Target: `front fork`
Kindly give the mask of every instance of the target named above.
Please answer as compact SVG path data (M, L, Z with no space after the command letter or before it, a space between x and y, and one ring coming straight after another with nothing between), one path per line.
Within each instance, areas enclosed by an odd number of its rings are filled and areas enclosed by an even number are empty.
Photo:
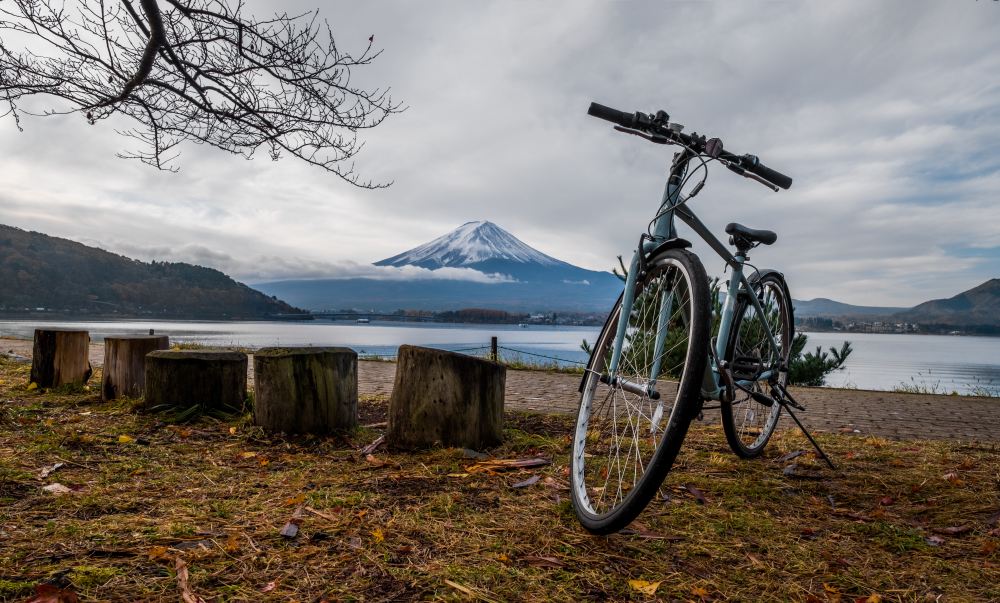
M640 379L644 378L644 382L633 382L619 376L618 371L629 321L635 299L636 282L640 276L640 248L631 261L621 304L609 371L607 376L602 376L601 380L611 385L616 385L626 391L639 395L644 395L651 400L656 400L657 404L650 421L650 433L656 433L664 412L664 401L655 387L661 366L662 355L668 334L669 321L673 311L674 301L673 289L661 292L659 309L657 316L656 336L654 341L653 362L648 375L639 375Z

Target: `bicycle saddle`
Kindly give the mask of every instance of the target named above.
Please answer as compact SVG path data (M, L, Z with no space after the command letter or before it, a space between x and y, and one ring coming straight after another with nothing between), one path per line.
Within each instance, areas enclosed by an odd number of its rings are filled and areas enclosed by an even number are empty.
M760 230L752 229L738 223L730 223L725 228L725 232L728 234L741 237L751 242L758 242L762 244L769 245L773 244L777 239L777 234L769 230Z

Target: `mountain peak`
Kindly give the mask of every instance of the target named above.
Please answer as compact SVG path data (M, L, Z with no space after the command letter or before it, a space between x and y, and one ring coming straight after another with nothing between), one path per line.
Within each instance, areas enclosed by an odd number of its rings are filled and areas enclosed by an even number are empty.
M374 263L383 266L397 266L414 265L432 269L444 267L475 267L483 263L500 261L543 266L566 266L563 262L536 250L524 243L502 228L489 221L470 221L458 227L450 232L427 243L392 257Z

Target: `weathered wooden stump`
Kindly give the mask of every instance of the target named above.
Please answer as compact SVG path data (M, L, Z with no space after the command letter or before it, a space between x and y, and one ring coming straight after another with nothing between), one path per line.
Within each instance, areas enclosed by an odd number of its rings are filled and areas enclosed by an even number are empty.
M301 347L297 348L264 348L254 353L255 392L254 409L254 423L272 432L321 434L354 428L357 424L357 353L350 349L339 347Z
M104 342L105 348L102 387L102 399L106 401L120 397L140 397L144 394L145 376L145 357L149 352L169 349L169 336L135 335L133 336L123 336L105 337Z
M92 370L89 360L89 346L90 340L88 331L56 328L37 328L34 333L33 355L30 381L43 388L54 387L66 384L85 384L91 375Z
M478 358L435 349L404 345L398 351L394 388L391 394L386 442L396 448L423 448L439 445L469 448L478 450L499 444L502 440L502 427L505 378L505 367L497 363Z
M212 350L160 350L146 354L145 373L145 390L144 403L147 408L169 407L180 408L189 408L196 405L204 409L217 409L225 411L234 411L242 408L246 400L248 359L246 353Z

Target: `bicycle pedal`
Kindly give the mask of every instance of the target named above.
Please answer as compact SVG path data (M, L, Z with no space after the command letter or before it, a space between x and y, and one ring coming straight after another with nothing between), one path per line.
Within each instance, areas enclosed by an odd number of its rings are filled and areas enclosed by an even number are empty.
M757 402L765 406L770 407L774 405L776 401L772 398L762 393L758 392L748 392L753 399Z

